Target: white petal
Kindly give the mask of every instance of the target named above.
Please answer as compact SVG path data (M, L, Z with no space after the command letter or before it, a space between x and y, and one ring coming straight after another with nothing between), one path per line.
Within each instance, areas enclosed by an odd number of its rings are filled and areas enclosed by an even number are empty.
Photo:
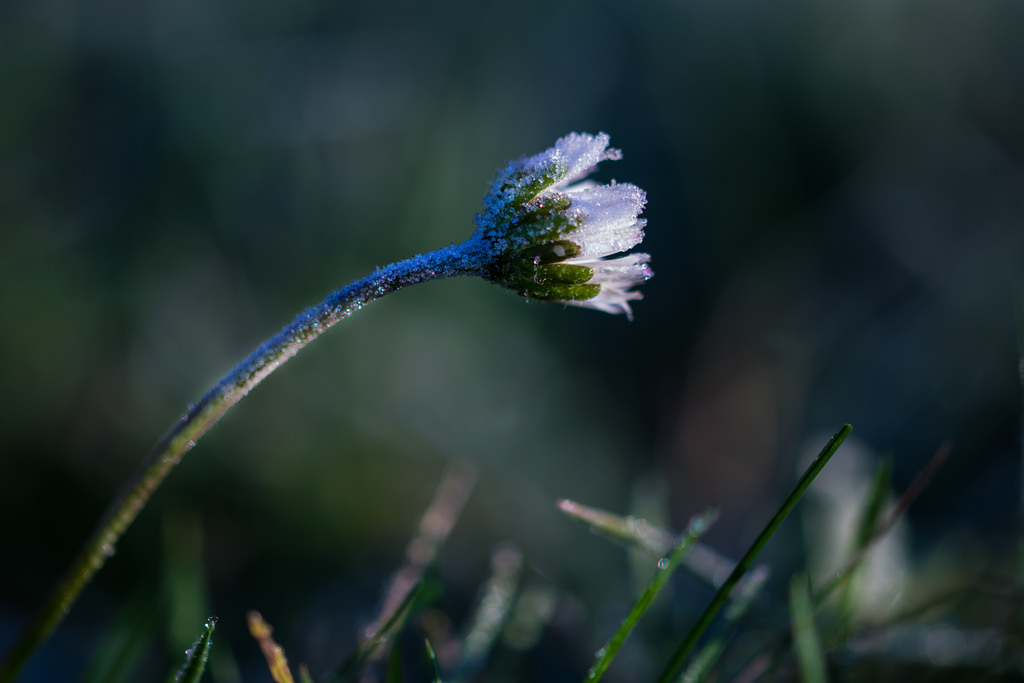
M603 288L595 297L585 300L569 301L565 303L581 307L590 308L611 314L625 314L629 320L632 320L632 313L629 301L641 300L643 296L640 292L615 290L608 288Z
M601 285L600 292L592 299L568 302L574 305L591 308L612 314L624 313L632 321L632 313L628 302L642 299L642 294L629 289L653 277L653 272L647 264L650 258L649 254L639 253L625 256L617 259L592 261L586 264L594 269L594 274L588 283ZM566 263L578 263L575 259Z
M598 284L626 288L636 285L651 278L653 273L648 264L651 255L644 253L636 253L613 259L595 261L585 264L594 269L594 274L589 282ZM566 262L571 263L578 263L575 259Z
M544 153L565 166L566 172L563 178L553 187L558 188L586 177L598 163L604 160L616 160L621 159L621 151L613 148L608 148L609 136L603 132L596 135L572 133L556 141L555 146Z
M577 258L596 258L630 250L643 239L643 228L647 221L637 218L646 203L646 195L642 190L630 184L613 184L609 185L589 186L564 192L572 198L572 205L569 210L572 221L581 227L566 236L583 249Z

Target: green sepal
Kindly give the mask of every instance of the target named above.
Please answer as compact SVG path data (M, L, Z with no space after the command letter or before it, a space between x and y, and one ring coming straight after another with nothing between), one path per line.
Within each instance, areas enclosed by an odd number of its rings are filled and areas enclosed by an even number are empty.
M540 265L556 263L575 257L581 252L581 247L568 240L557 240L519 250L513 257L524 262Z
M510 224L523 205L562 179L568 170L563 164L552 161L539 166L512 171L498 181L485 198L485 204L490 205L492 201L499 201L501 205L495 209L488 219L494 225Z
M582 285L590 281L594 274L594 269L588 266L562 263L549 264L536 267L536 282L546 284Z
M507 187L513 190L515 203L524 203L559 181L567 171L565 165L553 161L544 163L541 167L528 168L517 172L503 184L503 189Z
M560 263L545 265L534 265L532 262L517 260L507 264L502 275L502 283L511 288L529 288L537 284L566 285L581 285L590 281L594 273L594 269L588 266L572 264Z
M515 288L519 294L533 299L553 301L581 301L593 298L600 292L600 285L592 284L579 284L573 285L538 283L531 283L526 287L521 286Z
M570 225L568 211L572 203L571 197L559 194L551 194L537 197L523 204L517 215L510 220L504 230L503 238L514 246L531 247L555 240L575 230L577 226Z

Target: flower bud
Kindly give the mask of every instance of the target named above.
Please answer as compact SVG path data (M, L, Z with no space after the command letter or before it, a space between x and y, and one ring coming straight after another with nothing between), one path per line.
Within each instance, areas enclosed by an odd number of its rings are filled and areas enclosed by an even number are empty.
M473 237L484 243L492 258L485 270L485 278L533 299L559 301L632 317L629 302L643 298L641 294L630 289L653 276L647 254L637 253L609 259L612 255L627 251L641 242L646 221L638 217L646 202L646 194L634 185L623 183L598 184L583 180L601 161L621 159L620 150L608 148L608 135L571 134L558 140L555 146L537 155L511 162L501 171L484 200L485 211L476 216L477 231Z

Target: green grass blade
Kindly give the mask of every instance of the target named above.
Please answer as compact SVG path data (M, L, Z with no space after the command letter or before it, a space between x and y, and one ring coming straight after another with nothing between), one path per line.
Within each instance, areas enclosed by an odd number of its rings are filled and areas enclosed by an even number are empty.
M438 583L431 581L421 581L405 598L389 616L375 633L361 643L356 649L339 667L329 680L333 683L340 683L354 678L362 669L381 645L398 633L415 611L420 607L434 600L439 592Z
M645 519L632 516L621 516L566 499L558 501L558 508L568 516L588 526L593 532L660 558L671 551L678 535L650 523ZM736 563L700 542L694 544L683 560L683 567L692 574L716 589L720 587L723 579L733 571Z
M198 639L186 653L185 661L179 670L167 679L172 683L197 683L201 680L213 642L212 637L217 621L216 617L210 617L204 625L204 630Z
M594 683L600 679L640 619L699 537L710 527L717 517L717 511L709 510L691 521L688 531L679 539L672 551L658 562L656 573L616 632L604 647L598 651L597 658L588 673L587 680Z
M404 564L390 578L384 591L380 613L375 622L367 627L365 632L376 630L405 598L408 593L436 562L438 557L472 492L476 479L476 470L466 465L452 465L447 468L435 490L433 499L420 518L417 528L406 547Z
M384 679L386 683L400 683L404 680L401 643L400 639L395 639L391 646L390 650Z
M558 502L559 509L567 515L587 525L594 532L634 547L643 549L658 557L670 552L676 539L670 532L650 524L646 520L630 516L621 516L595 508L580 504L572 500L564 499Z
M502 544L491 555L491 575L486 583L480 600L461 641L461 659L449 679L455 681L469 681L482 669L496 641L504 630L515 602L522 566L522 555L518 549L508 544Z
M892 461L887 458L880 461L859 521L854 552L858 552L865 548L871 541L875 530L878 526L885 508L885 504L890 491L892 475Z
M873 481L866 497L858 522L853 544L848 553L851 559L865 552L872 542L875 531L879 526L885 510L886 501L890 493L892 469L891 459L883 459L878 464ZM857 612L861 582L857 577L860 573L856 567L838 596L838 605L836 622L828 638L828 642L840 642L852 628ZM824 603L816 603L819 607Z
M874 543L882 539L888 533L924 490L931 479L949 457L952 448L947 444L943 444L936 452L907 488L899 499L878 522L864 548L839 569L832 574L832 578L814 592L813 599L816 610L821 608L831 595L848 580L866 558ZM791 642L791 629L787 628L774 647L756 658L737 676L736 680L753 681L768 671L775 668ZM954 599L962 590L944 596L943 600Z
M842 427L828 442L805 472L792 491L739 562L733 572L716 593L711 602L677 648L658 679L659 683L670 683L677 678L691 651L717 614L727 602L730 594L753 564L760 552L781 525L814 480L848 436L853 429L848 423Z
M825 662L820 640L815 623L814 613L815 609L811 598L809 582L805 574L792 577L790 589L790 609L793 635L797 659L803 683L827 683Z
M726 642L738 627L738 623L746 613L754 599L766 582L770 573L767 567L762 565L751 570L737 587L730 598L730 603L724 615L728 627L722 633L705 645L693 660L682 676L683 683L696 683L702 681L724 652Z
M524 652L530 649L541 639L544 630L554 617L559 601L559 596L556 590L545 582L544 583L535 581L520 591L502 635L503 644L510 649Z
M195 624L202 623L205 616L211 613L203 563L204 532L202 518L195 509L185 508L170 509L163 513L161 523L161 593L165 596L166 606L163 621L168 641L175 649L188 647L195 637Z
M443 683L440 673L437 657L428 639L424 640L428 658L432 666L433 678L433 683Z
M834 572L831 579L814 593L815 606L820 607L836 589L845 583L864 560L874 544L884 538L928 485L929 481L947 460L951 452L951 446L945 442L936 452L907 488L899 499L878 522L864 546L846 565Z
M151 589L147 588L131 598L126 606L122 608L112 624L107 630L97 646L93 647L93 655L87 670L80 683L118 683L122 681L133 680L133 673L148 649L161 610L158 602L153 602Z
M710 642L696 655L679 680L682 683L697 683L703 680L710 670L718 660L725 648L725 638L716 638Z

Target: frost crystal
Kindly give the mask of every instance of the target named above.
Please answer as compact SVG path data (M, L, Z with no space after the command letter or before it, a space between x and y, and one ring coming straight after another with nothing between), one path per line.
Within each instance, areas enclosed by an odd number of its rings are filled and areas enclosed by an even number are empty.
M620 150L608 148L609 136L571 133L545 152L511 162L501 171L484 200L485 211L476 216L477 230L475 236L495 258L485 274L489 279L530 298L559 301L632 317L629 302L643 298L641 294L630 289L653 276L647 254L637 253L609 259L613 255L628 251L642 241L645 220L638 218L646 202L646 194L634 185L623 183L600 185L583 179L602 161L621 159Z

